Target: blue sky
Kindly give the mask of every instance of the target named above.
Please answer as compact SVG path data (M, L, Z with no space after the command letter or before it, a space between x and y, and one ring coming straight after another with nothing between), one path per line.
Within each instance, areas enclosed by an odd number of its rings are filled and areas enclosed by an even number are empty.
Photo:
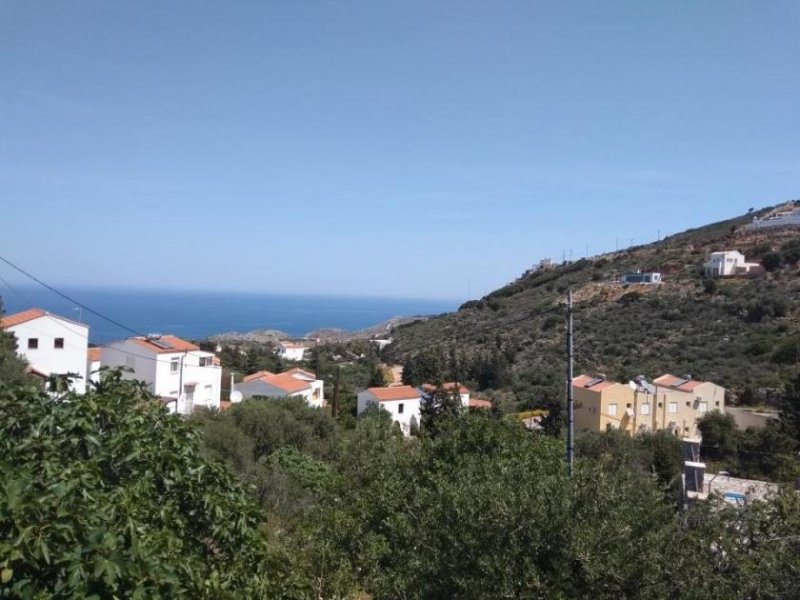
M590 254L699 225L800 196L800 81L798 77L800 6L797 2L375 2L192 2L0 2L0 194L3 210L1 254L54 284L449 298L477 297L509 281L541 257ZM18 280L5 266L0 276Z

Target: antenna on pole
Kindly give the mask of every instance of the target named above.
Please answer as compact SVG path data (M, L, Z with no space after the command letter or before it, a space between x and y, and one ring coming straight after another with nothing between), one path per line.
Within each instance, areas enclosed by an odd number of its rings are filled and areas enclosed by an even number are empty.
M567 332L567 406L568 418L567 441L567 461L568 475L571 479L573 475L574 455L574 406L573 387L572 383L573 377L573 362L574 358L573 337L573 297L572 288L568 292L567 303L568 313Z

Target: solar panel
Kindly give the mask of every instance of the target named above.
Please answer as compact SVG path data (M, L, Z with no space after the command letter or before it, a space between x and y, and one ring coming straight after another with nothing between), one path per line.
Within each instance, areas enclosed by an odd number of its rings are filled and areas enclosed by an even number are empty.
M172 349L173 347L172 345L166 342L159 339L151 339L150 342L160 348L165 349Z

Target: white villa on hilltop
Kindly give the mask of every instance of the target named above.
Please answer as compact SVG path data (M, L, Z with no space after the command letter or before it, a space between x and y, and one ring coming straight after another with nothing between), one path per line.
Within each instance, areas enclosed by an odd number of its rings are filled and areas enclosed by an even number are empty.
M777 227L788 226L800 226L800 208L796 202L792 202L779 209L774 211L762 218L754 217L752 222L745 227L746 230L754 230Z
M756 262L747 262L745 256L737 250L732 251L726 251L714 252L710 254L708 260L704 265L704 274L709 277L723 277L746 274L762 265Z

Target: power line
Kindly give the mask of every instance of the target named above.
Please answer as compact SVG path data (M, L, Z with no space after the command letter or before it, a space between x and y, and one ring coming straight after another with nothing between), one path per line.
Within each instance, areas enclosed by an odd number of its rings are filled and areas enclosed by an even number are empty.
M104 320L115 325L120 328L139 336L146 337L146 334L138 331L89 307L51 286L27 271L23 269L4 257L0 256L0 260L25 276L61 297Z
M159 359L128 351L115 346L113 350L117 352L137 358L147 360L158 363L159 362L164 363L168 361L159 361ZM10 290L27 303L34 304L28 299L5 279L0 275L0 281ZM75 333L73 330L62 322L62 317L48 312L48 314L54 318L56 323L61 327L71 333ZM46 336L50 334L28 324L27 325L30 329L42 335ZM82 350L82 348L69 343L64 344L75 350ZM221 368L220 366L211 364L201 368ZM101 348L110 347L111 342L98 346ZM83 326L90 328L87 324L79 323ZM188 365L189 368L195 368L195 365ZM182 351L176 350L177 353ZM87 371L87 379L89 374Z

